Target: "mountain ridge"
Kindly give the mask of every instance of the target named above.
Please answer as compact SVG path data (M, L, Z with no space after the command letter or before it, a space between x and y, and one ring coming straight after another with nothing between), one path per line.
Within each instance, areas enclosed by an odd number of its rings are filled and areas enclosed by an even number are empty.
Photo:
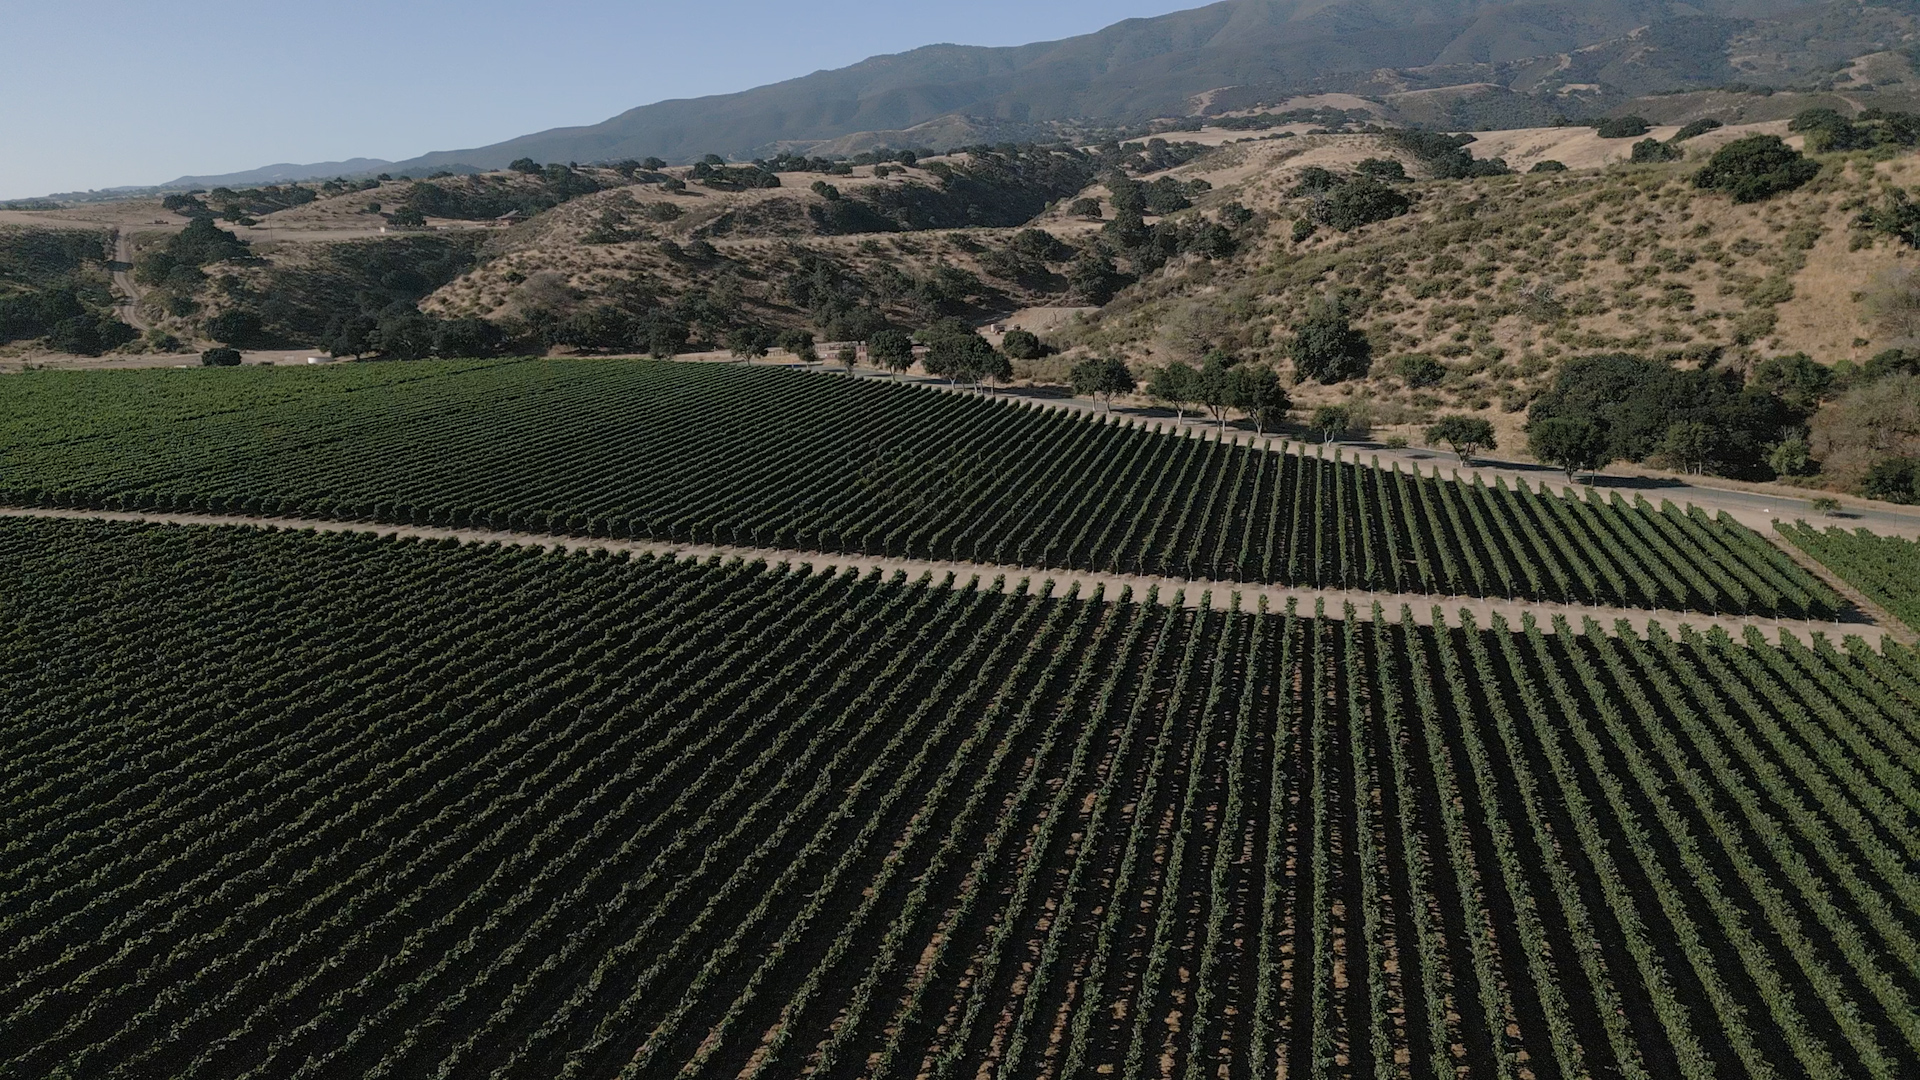
M482 146L431 152L393 163L375 159L267 167L242 173L177 179L165 187L274 182L378 171L422 173L444 168L498 169L517 159L584 162L655 157L684 164L710 152L735 160L793 152L839 152L844 146L924 146L939 150L971 142L1077 136L1098 126L1135 128L1152 119L1253 108L1300 93L1346 92L1371 96L1488 81L1509 97L1434 117L1428 109L1388 121L1481 130L1597 115L1644 95L1745 81L1775 86L1815 82L1839 61L1915 42L1916 0L1520 0L1223 0L1206 6L1118 22L1087 34L1014 46L931 44L728 94L669 99L638 106L597 123L553 128Z

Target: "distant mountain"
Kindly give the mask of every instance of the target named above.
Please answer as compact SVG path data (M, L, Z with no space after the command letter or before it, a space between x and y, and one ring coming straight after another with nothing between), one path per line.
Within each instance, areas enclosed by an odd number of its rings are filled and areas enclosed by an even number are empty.
M710 152L738 158L868 133L905 131L937 120L957 131L1091 118L1120 124L1192 113L1197 95L1231 86L1236 102L1368 80L1390 70L1406 85L1426 84L1420 71L1483 68L1504 72L1535 96L1602 81L1610 99L1736 80L1751 72L1753 82L1807 76L1834 61L1910 41L1912 0L1881 0L1881 7L1845 0L1533 0L1230 0L1161 17L1128 20L1089 35L1016 47L929 46L734 94L665 101L633 109L596 125L554 129L483 147L436 152L400 164L405 168L463 163L494 169L523 156L542 161L591 161L655 155L680 163ZM1789 55L1741 50L1797 42Z
M159 186L163 188L188 188L286 183L315 179L358 176L388 170L395 164L384 159L354 158L344 161L301 164L281 163L237 173L202 176L184 176Z
M1154 118L1212 114L1279 102L1293 94L1343 92L1367 96L1387 121L1466 129L1523 127L1600 114L1642 96L1734 84L1828 90L1851 59L1920 41L1920 0L1225 0L1205 7L1120 22L1092 34L1016 47L932 45L737 93L646 104L594 125L553 129L482 147L435 152L397 163L371 159L269 167L242 173L179 178L167 188L270 183L384 171L399 175L501 168L516 159L590 162L656 156L681 164L711 152L739 160L778 152L845 153L882 146L934 147L1078 135L1091 126L1132 126Z

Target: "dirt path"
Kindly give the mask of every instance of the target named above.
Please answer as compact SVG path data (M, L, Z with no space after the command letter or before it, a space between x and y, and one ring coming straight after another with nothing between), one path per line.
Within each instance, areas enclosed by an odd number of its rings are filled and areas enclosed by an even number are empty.
M126 230L116 227L113 234L114 252L110 266L112 283L121 296L116 303L115 310L121 319L136 330L144 332L149 328L149 324L140 313L139 307L140 295L132 276L133 262L133 248L131 239Z
M1886 635L1903 645L1912 646L1920 642L1920 634L1856 587L1785 537L1776 532L1767 534L1769 539L1800 566L1821 580L1858 609L1864 616L1885 629Z
M1003 575L1009 583L1054 581L1057 596L1077 584L1083 596L1102 586L1108 600L1116 599L1122 588L1130 588L1137 600L1156 587L1163 603L1177 595L1186 606L1197 606L1202 595L1210 592L1216 608L1237 592L1243 605L1254 606L1264 597L1274 611L1295 600L1304 613L1323 603L1328 615L1340 615L1349 603L1362 619L1370 619L1376 602L1388 619L1398 620L1403 605L1412 609L1416 622L1430 626L1435 606L1451 621L1468 612L1482 628L1497 614L1516 627L1530 614L1548 629L1553 616L1565 616L1577 631L1589 617L1611 634L1620 619L1641 631L1652 622L1671 628L1685 623L1703 632L1717 625L1739 640L1750 625L1774 642L1783 629L1803 637L1820 632L1832 639L1855 634L1877 648L1884 637L1912 641L1910 632L1893 620L1878 621L1864 611L1847 612L1839 621L1751 620L1689 612L1511 601L1484 597L1372 592L1357 589L1297 588L1249 583L1047 569L1002 565L697 544L684 544L287 518L0 507L0 517L33 517L78 520L147 521L186 525L230 525L376 534L580 550L601 550L698 558L714 556L809 566L906 573L910 577L952 574L961 582L977 576L984 582Z

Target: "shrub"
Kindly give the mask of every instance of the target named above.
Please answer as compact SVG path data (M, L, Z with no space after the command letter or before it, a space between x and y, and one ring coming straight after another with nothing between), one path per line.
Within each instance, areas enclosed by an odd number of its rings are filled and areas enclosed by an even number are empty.
M1631 162L1641 164L1674 161L1684 158L1685 154L1682 148L1649 137L1633 144L1630 158Z
M1363 333L1352 327L1344 303L1337 298L1321 298L1314 302L1288 348L1293 363L1296 383L1312 378L1326 385L1365 376L1371 367L1372 352L1370 343Z
M1636 138L1646 135L1650 128L1649 121L1635 114L1626 116L1604 119L1595 124L1595 131L1599 137L1607 139Z
M1861 484L1861 493L1869 497L1902 504L1910 504L1920 501L1920 459L1909 457L1894 457L1877 462L1868 471Z
M1007 331L1002 338L1001 349L1011 360L1031 360L1038 359L1045 354L1044 347L1038 337L1030 331L1016 328Z
M1554 159L1542 159L1531 168L1530 173L1555 173L1568 171L1568 167L1563 163Z
M1429 354L1415 353L1398 356L1393 361L1393 372L1400 376L1408 387L1417 389L1435 385L1443 379L1447 372L1446 367L1437 359Z
M1723 126L1721 121L1709 118L1704 118L1690 122L1682 127L1668 142L1673 143L1682 142L1719 128Z
M133 328L109 313L87 312L57 321L46 334L47 346L56 351L88 356L97 356L135 340L139 335Z
M1411 200L1407 195L1373 179L1362 178L1340 185L1315 206L1314 215L1319 222L1339 230L1346 231L1407 213L1411 206Z
M258 313L246 308L234 308L214 316L207 321L205 328L207 335L215 341L228 345L245 346L259 344L265 337L264 322Z
M228 347L216 347L204 351L201 355L201 365L206 366L239 366L242 361L242 355L238 350Z
M1820 172L1820 165L1787 146L1778 136L1755 135L1732 142L1718 150L1693 179L1699 189L1727 191L1739 203L1757 202L1777 194L1794 190L1812 180Z

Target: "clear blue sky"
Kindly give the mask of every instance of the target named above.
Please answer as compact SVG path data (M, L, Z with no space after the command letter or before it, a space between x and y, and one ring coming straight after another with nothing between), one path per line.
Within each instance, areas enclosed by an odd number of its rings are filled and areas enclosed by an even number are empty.
M174 0L6 0L0 7L6 50L0 80L0 199L165 181L180 175L237 171L274 163L338 160L358 156L399 160L432 150L481 145L549 127L597 122L625 109L661 99L730 92L937 41L1004 46L1086 33L1121 19L1199 6L1202 0L904 0L627 0Z

